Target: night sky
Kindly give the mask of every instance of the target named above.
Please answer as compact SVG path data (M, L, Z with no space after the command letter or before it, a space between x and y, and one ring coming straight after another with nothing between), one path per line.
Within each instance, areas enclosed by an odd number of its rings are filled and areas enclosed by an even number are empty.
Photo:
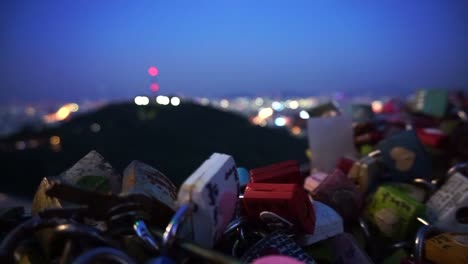
M468 88L468 1L429 0L347 1L323 0L291 1L214 1L109 1L34 1L6 0L0 3L0 102L95 99L100 98L120 98L149 93L151 79L146 70L153 64L159 68L160 92L202 96L218 96L244 94L257 95L274 95L282 93L323 94L339 91L346 93L404 94L421 87Z

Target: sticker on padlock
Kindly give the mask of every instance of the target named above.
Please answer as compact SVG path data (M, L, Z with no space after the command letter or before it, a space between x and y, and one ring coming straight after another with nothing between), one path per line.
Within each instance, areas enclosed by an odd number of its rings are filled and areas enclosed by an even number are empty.
M242 256L241 261L244 263L250 263L254 260L264 256L271 255L280 255L293 257L296 259L305 263L316 263L314 259L309 255L294 241L280 231L275 231L259 241L254 245Z
M376 225L385 236L398 240L404 239L409 235L411 231L415 230L417 225L417 217L424 217L425 206L414 199L406 192L400 188L390 185L382 185L377 190L367 211L370 221Z
M334 170L338 160L343 156L348 156L352 158L356 156L356 151L354 145L352 122L351 118L343 115L325 118L309 118L307 122L308 128L307 127L309 145L312 155L311 163L313 168L326 172L330 172Z
M352 235L348 233L342 233L338 235L331 238L329 242L332 248L332 252L336 255L335 256L336 261L332 263L355 264L371 264L373 263L369 256L359 247L356 241Z
M316 200L326 204L338 212L343 218L346 225L357 220L361 210L363 201L362 195L360 192L350 179L339 170L335 170L334 172L323 179L311 193L312 197Z
M246 188L243 200L248 217L253 221L258 221L260 213L264 211L270 211L284 218L293 223L296 228L304 232L311 233L314 231L315 221L315 214L311 203L306 193L300 184L282 184L260 183L249 183Z
M316 219L315 228L313 234L305 234L298 236L297 241L302 246L308 246L320 241L324 240L344 232L343 223L342 217L334 210L330 207L323 203L317 201L313 201L314 210L316 215Z
M468 221L466 221L468 205L468 178L459 172L455 172L446 182L426 203L428 219L434 225L440 229L453 232L464 232L468 233Z
M97 151L91 151L71 167L60 175L59 178L69 183L92 190L110 191L113 193L118 194L121 190L121 184L122 176L112 168L112 167Z
M413 106L414 111L422 113L436 118L440 118L444 116L446 112L448 104L448 95L449 95L447 90L439 89L431 89L429 90L420 90L416 92L415 98L415 102Z
M290 160L278 163L277 163L262 167L253 169L250 172L251 182L258 183L295 183L302 184L302 179L300 173L300 168L298 162L294 160Z
M464 264L468 263L468 234L450 233L444 233L429 239L425 241L424 245L425 253L425 258L435 264L451 263L452 264Z
M367 194L376 187L379 181L381 174L383 173L378 156L378 151L369 154L365 157L355 162L348 173L348 177L357 185L359 189L363 194Z
M175 202L177 198L176 187L165 175L158 170L140 161L133 161L124 169L122 184L122 194L133 193L131 194L141 193L146 195L155 199L170 209L175 210L176 206Z
M234 215L239 194L239 185L236 167L232 157L224 154L214 153L211 157L202 164L181 186L178 195L178 205L192 203L194 208L193 212L184 224L188 225L189 238L199 244L206 247L212 247L215 242L221 237L225 228Z
M392 179L399 181L409 181L414 178L420 178L427 179L431 174L431 160L415 133L414 131L406 131L394 135L385 139L379 143L377 147L381 153L382 160L385 165L391 172Z

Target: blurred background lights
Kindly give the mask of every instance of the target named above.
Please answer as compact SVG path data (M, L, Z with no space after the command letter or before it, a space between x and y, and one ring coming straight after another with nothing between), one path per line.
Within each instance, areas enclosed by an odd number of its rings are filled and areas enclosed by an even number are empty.
M255 100L255 102L254 102L256 106L262 106L264 102L263 98L259 97L258 96Z
M299 106L299 102L295 100L293 100L289 102L289 107L292 109L297 109Z
M159 72L159 70L154 66L152 66L148 68L148 74L153 77L157 76Z
M285 126L287 122L286 118L284 117L277 117L274 122L276 126Z
M16 149L19 150L24 150L26 147L26 143L23 141L17 141L15 144Z
M67 118L70 114L71 112L69 108L65 106L63 106L56 112L56 116L58 120L63 120Z
M310 117L309 113L307 111L303 110L299 113L300 118L305 119L309 119Z
M170 101L173 106L178 106L180 103L180 98L176 97L172 97Z
M153 92L157 92L159 89L159 84L157 83L151 83L150 86L150 90Z
M283 104L279 102L276 101L272 103L272 108L276 111L282 111L284 108Z
M92 132L96 133L100 132L101 128L100 124L96 123L92 123L94 124L91 124L90 129Z
M375 100L377 101L373 101L371 105L372 105L372 108L373 112L378 113L380 113L382 111L383 107L383 103L381 101Z
M220 102L220 106L225 109L229 107L229 101L225 99L222 99Z
M156 102L161 105L167 105L171 102L170 101L169 97L160 95L160 97L159 95L156 99Z
M134 100L135 104L138 105L148 105L149 103L149 98L145 96L136 96Z
M72 104L65 105L68 107L71 112L75 112L79 111L79 105L75 103L70 103Z
M258 115L260 118L265 119L273 115L273 109L269 107L267 108L263 108L259 110Z
M294 126L293 128L292 126L291 132L292 134L297 136L298 135L302 132L302 129L298 126Z
M59 145L61 142L61 138L58 136L54 136L50 137L49 141L51 145Z

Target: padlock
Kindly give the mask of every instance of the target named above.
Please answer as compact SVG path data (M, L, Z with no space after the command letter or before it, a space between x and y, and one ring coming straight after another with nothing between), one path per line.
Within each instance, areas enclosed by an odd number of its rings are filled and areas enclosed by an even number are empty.
M345 224L349 224L357 220L361 210L363 201L362 194L353 183L350 179L339 170L336 170L326 177L312 190L311 194L314 199L328 205L338 212L343 218Z
M443 117L446 113L448 105L448 95L449 95L447 90L439 89L430 89L428 90L420 90L416 92L415 96L415 100L412 106L413 110L416 112L422 113L428 115L432 117L439 118Z
M416 129L416 132L419 139L423 145L435 148L442 148L447 141L449 136L445 134L442 130L435 128L422 128L420 129Z
M466 218L468 214L467 210L468 208L468 178L459 171L454 171L445 183L426 203L428 219L431 223L440 229L447 231L468 233L468 222Z
M244 263L250 263L254 260L268 255L280 255L293 257L296 259L305 263L309 263L313 264L316 263L314 259L303 250L296 242L280 231L276 231L269 234L264 238L259 241L255 244L242 256L241 261Z
M239 186L242 192L250 181L250 176L249 172L246 168L240 167L237 168L237 172L239 179Z
M352 125L352 119L348 116L343 115L341 116L337 116L325 118L309 118L307 121L307 130L309 146L311 153L311 164L312 168L320 170L329 173L334 170L339 159L344 156L348 156L352 158L356 157L356 150L354 145L354 141Z
M418 202L423 203L424 203L433 195L436 190L436 186L430 182L424 179L416 178L418 179L414 179L411 183L394 182L388 183L388 184L393 186L406 194Z
M359 247L356 241L352 235L345 232L331 238L329 242L333 252L335 259L334 263L355 264L359 263L366 264L371 264L373 263L369 256Z
M258 183L295 183L302 184L303 181L300 173L300 169L297 161L292 160L288 160L283 162L277 163L262 167L253 169L250 172L250 176L251 182Z
M378 131L374 131L359 135L358 135L354 137L355 144L359 146L362 145L366 144L373 145L377 143L383 139L384 138L384 134L382 132Z
M122 176L117 172L113 168L97 151L91 151L66 171L59 175L59 178L67 182L89 190L106 192L109 191L116 194L120 193L121 189Z
M352 104L351 107L351 113L353 121L353 122L364 123L373 121L375 117L375 115L372 109L372 106L368 104Z
M168 215L164 216L167 220L163 222L167 222L175 211L176 207L175 203L177 198L176 189L175 185L162 173L158 170L146 164L139 161L132 161L125 169L123 173L122 188L121 195L138 194L143 194L155 199L155 201L160 203L161 212L168 212ZM160 217L164 217L162 213Z
M211 157L202 164L181 186L178 195L178 204L181 205L189 203L193 204L194 210L188 219L184 224L187 226L189 234L185 234L188 238L203 246L212 248L214 244L221 236L226 226L232 219L236 210L236 206L239 195L239 181L235 164L233 158L229 155L214 153Z
M305 263L294 258L280 255L269 255L271 256L267 256L256 259L252 264L269 264L273 263L290 264L301 264Z
M366 156L355 162L347 175L358 187L360 191L364 194L366 194L373 190L377 185L383 173L379 155L380 153L379 151L375 151L370 153Z
M424 246L425 259L431 261L431 263L438 264L448 263L455 264L464 264L468 263L468 234L452 233L444 233L433 237L425 241Z
M357 160L350 158L352 157L341 157L338 161L336 167L336 168L340 170L346 175L348 175L349 172L353 166L356 161Z
M246 188L243 200L245 209L250 220L254 221L258 221L259 216L262 211L269 211L275 213L291 222L299 230L304 232L311 233L314 231L315 221L315 214L312 206L306 193L300 184L282 184L260 183L249 183Z
M382 161L391 173L392 179L398 181L410 181L414 178L421 178L428 179L431 174L431 162L430 158L414 131L406 131L394 135L383 140L376 146L380 150Z
M300 234L296 239L298 243L302 246L308 246L320 241L324 240L344 232L343 223L342 217L334 210L330 207L325 204L318 201L312 201L316 217L315 229L313 234Z
M392 98L383 104L382 108L381 113L386 114L392 114L399 113L404 110L406 104L399 99L397 98Z
M408 192L389 184L379 186L373 197L372 201L369 206L367 212L369 220L378 227L382 234L395 240L403 240L409 235L411 231L416 229L417 225L417 217L423 217L424 219L425 206L411 197Z

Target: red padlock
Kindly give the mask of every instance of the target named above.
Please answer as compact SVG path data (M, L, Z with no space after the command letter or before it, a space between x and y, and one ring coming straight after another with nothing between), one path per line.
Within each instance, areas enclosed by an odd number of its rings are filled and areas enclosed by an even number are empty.
M334 172L326 177L324 177L322 181L318 183L317 187L311 191L312 197L316 200L326 204L336 210L343 218L346 224L352 223L358 219L362 206L363 201L362 194L350 179L339 170L335 170Z
M338 160L336 168L341 170L345 175L348 175L349 172L353 166L356 161L356 160L353 159L348 157L343 157Z
M270 211L284 218L294 224L298 231L303 231L312 235L315 227L315 214L312 203L300 184L282 184L260 183L249 183L246 187L243 200L246 211L249 218L254 221L258 221L260 213L264 211Z
M428 146L438 148L442 147L444 143L448 138L448 137L444 132L439 129L435 128L425 128L421 129L417 129L416 132L418 137L422 144Z
M300 173L300 168L298 162L294 160L290 160L278 163L277 163L263 167L255 168L250 171L251 182L256 183L295 183L302 184L303 180Z

